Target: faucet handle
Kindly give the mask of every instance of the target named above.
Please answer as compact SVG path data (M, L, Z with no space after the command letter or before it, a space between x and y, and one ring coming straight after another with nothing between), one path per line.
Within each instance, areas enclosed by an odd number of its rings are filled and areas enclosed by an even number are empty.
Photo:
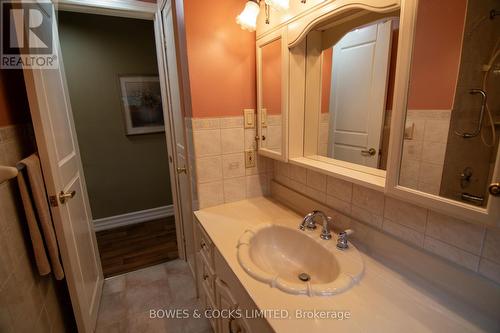
M348 248L348 236L352 234L354 230L348 229L346 231L340 232L337 241L337 245L336 245L339 250L344 250Z
M324 220L323 227L320 236L321 239L326 240L330 240L332 237L330 230L330 224L331 224L333 220L330 216L326 216L326 220Z

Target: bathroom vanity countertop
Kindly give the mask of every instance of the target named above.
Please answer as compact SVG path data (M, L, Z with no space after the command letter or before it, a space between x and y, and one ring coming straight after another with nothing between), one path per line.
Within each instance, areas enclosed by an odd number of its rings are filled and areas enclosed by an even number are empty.
M264 310L287 309L291 318L286 320L277 318L267 318L270 325L277 333L300 332L331 332L333 328L337 331L354 332L481 332L497 331L498 322L466 307L467 306L442 295L431 288L423 288L421 284L415 284L383 263L361 252L365 265L364 275L359 283L345 292L332 296L310 296L288 294L254 279L245 272L238 262L236 246L239 238L248 227L264 223L272 223L297 227L303 217L271 198L259 197L200 210L195 212L197 218L217 248L259 309ZM295 310L320 311L349 311L352 318L343 320L327 319L295 319Z

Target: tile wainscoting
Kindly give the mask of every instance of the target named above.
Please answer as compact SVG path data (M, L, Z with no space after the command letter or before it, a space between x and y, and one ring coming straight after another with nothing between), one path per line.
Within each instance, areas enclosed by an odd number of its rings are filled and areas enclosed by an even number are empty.
M34 261L31 246L16 180L14 179L0 184L0 332L64 332L71 330L64 322L71 318L71 305L61 303L60 294L65 294L65 281L57 282L52 275L43 277L39 276ZM15 166L18 161L34 151L34 141L31 126L22 125L16 126L0 127L0 165Z
M404 139L403 152L403 156L401 170L401 185L429 193L438 195L440 191L440 186L443 172L450 122L451 110L408 110L406 122L407 128L413 126L413 137Z
M479 274L500 284L500 229L496 228L489 229L481 225L468 223L457 219L386 196L381 192L376 191L291 164L274 161L274 181L329 207L334 211L330 212L334 218L334 225L340 228L348 228L361 229L365 225L369 225L395 237L407 244L432 253Z
M206 118L186 118L186 126L193 191L194 209L203 208L263 195L267 195L269 191L269 181L271 177L273 164L266 158L256 155L255 129L244 129L243 115L236 117ZM245 168L245 151L254 151L256 158L256 166L251 168Z

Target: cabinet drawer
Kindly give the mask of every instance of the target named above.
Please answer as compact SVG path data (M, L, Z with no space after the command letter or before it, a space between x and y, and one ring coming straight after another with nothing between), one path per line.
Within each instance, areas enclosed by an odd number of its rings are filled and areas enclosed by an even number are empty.
M198 243L200 244L197 244L198 249L197 249L206 260L206 261L210 268L214 271L213 245L212 241L211 240L206 233L203 228L199 223L197 223L198 239Z
M202 290L201 295L201 299L203 308L202 311L211 311L215 309L216 309L215 302L214 304L213 298L207 290L203 287ZM214 332L218 332L217 327L217 320L213 318L214 317L210 315L208 319L211 325Z
M213 299L215 294L215 275L214 271L207 262L206 258L202 255L199 257L201 258L200 263L201 263L200 268L201 285Z

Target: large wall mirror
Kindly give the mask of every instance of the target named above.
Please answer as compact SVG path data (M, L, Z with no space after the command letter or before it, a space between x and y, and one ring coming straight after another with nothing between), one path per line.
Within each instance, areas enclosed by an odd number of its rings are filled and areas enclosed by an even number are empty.
M379 14L362 10L345 17L322 25L309 33L307 37L305 135L304 156L310 158L343 166L378 175L385 175L388 153L391 114L399 29L399 12Z
M288 52L283 33L279 30L278 33L269 36L257 42L258 84L258 108L259 142L259 152L269 157L284 159L286 158L286 149L284 137L286 133L287 87L287 68L288 64L286 60Z
M418 5L406 113L402 155L398 185L478 207L487 207L490 198L489 186L498 181L494 176L500 132L500 17L490 18L491 11L498 8L498 0L473 1L461 0L419 0ZM442 17L445 13L447 19L444 25Z

